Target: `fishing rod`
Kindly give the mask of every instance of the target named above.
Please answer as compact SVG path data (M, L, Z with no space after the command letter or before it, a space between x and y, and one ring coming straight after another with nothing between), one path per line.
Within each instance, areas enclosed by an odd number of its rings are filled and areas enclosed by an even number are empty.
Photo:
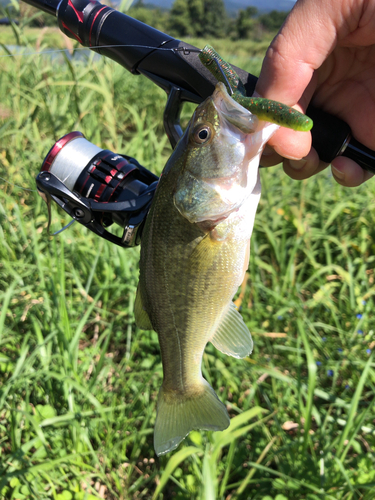
M29 4L51 15L56 16L61 31L69 37L98 53L114 60L135 75L144 75L168 93L163 119L164 127L173 149L181 136L180 113L184 102L200 103L213 93L216 82L215 78L199 59L200 49L170 36L95 0L23 0ZM157 184L157 177L139 164L135 159L101 149L87 141L80 132L71 132L58 141L51 149L43 163L41 171L36 180L39 191L50 197L73 218L100 236L119 245L127 247L139 244L142 227ZM352 159L365 169L375 173L375 153L352 137L350 127L342 120L310 105L305 113L313 120L312 143L322 161L329 163L337 156L343 155ZM243 83L248 96L252 96L258 78L233 65ZM114 222L122 226L125 230L120 238L105 229Z

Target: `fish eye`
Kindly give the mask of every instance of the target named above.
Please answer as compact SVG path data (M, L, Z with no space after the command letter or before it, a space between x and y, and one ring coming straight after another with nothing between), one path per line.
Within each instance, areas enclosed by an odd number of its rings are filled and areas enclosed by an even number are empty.
M193 137L194 141L198 144L203 144L205 143L211 138L212 132L210 127L206 125L199 125L193 133Z

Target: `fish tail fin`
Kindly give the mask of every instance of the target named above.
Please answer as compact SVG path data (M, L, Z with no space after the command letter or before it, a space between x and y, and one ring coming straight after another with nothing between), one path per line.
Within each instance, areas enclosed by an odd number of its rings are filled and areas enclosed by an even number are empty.
M229 425L230 421L228 413L225 407L218 398L215 392L204 378L198 390L188 396L184 394L179 395L166 391L161 387L159 394L157 413L154 434L154 445L158 457L175 449L179 444L189 433L192 429L198 429L216 431L226 429Z

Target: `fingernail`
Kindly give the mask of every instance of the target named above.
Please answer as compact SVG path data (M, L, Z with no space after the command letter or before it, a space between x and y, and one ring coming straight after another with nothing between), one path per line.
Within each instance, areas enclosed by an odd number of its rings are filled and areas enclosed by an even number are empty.
M300 170L306 165L307 161L308 160L303 159L299 159L293 160L294 159L289 159L288 161L291 168L292 168L295 170Z
M345 176L344 173L334 166L332 164L332 171L335 177L337 177L339 180L343 180Z

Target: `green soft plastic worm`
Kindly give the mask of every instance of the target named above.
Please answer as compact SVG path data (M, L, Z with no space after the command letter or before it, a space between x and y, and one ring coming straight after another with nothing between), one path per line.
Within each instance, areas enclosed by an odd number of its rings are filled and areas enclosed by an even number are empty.
M237 74L229 64L220 57L217 53L210 45L206 45L199 55L200 60L215 77L219 81L225 84L229 93L233 99L260 119L270 122L298 131L309 131L314 124L310 118L296 110L280 102L258 97L247 97L244 86Z

